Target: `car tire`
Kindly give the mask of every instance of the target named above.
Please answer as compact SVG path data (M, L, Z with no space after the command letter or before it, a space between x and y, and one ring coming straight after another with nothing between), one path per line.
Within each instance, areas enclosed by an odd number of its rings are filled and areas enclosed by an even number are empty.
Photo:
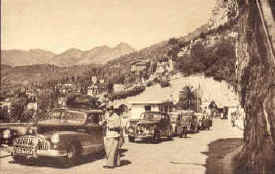
M13 159L15 163L21 163L26 162L26 159L24 157L20 156L12 156Z
M197 133L199 132L199 126L196 126L194 132Z
M79 146L76 144L70 144L67 149L67 156L62 159L62 166L68 168L66 167L70 167L76 164L78 158L79 150Z
M183 132L185 131L181 131L181 133L179 135L180 138L183 138L183 134L185 134Z
M172 140L173 138L173 130L171 126L168 131L168 136L167 134L168 140Z
M128 136L129 143L130 142L135 142L135 137L131 136Z
M153 144L157 144L160 143L160 133L155 133L151 140L151 141Z

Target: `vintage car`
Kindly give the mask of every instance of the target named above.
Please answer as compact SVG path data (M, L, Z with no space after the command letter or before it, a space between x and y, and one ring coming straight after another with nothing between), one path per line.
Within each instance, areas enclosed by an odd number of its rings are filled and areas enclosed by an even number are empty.
M139 120L134 124L130 124L128 130L128 137L130 142L134 142L136 137L137 138L148 139L153 143L158 143L161 141L161 137L165 136L169 139L173 138L172 137L172 128L169 115L167 113L157 112L148 111L142 113Z
M212 120L209 115L205 114L203 114L203 115L200 122L201 122L200 129L202 130L206 129L210 130L210 127L212 127Z
M0 146L3 147L7 148L12 146L13 144L13 140L18 137L21 136L25 135L27 133L28 129L34 125L30 123L1 123L0 126Z
M171 123L173 130L173 135L175 136L179 136L181 139L184 135L184 137L187 137L187 133L189 132L191 127L192 117L186 114L184 116L181 111L178 111L174 112L170 112Z
M182 111L183 118L184 117L188 117L188 119L191 119L191 123L190 128L188 132L194 133L198 133L200 128L201 123L200 122L200 118L197 114L196 115L194 111L189 110L186 110Z
M26 135L16 138L13 143L13 148L12 157L17 162L21 162L27 159L36 159L40 157L48 157L57 158L66 166L70 166L76 163L79 157L83 155L93 154L104 151L103 138L103 128L98 124L102 119L102 110L93 110L69 108L58 108L51 111L46 119L38 121L38 122L35 128L30 129Z
M195 112L194 114L197 118L198 119L199 129L202 129L203 120L204 118L204 114L199 112Z

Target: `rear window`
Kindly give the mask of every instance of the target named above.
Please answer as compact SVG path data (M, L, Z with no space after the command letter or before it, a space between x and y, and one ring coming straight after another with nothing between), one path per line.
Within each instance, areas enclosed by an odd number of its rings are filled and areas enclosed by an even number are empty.
M161 115L163 114L157 113L146 112L142 114L141 118L148 120L162 120L160 119L165 116Z

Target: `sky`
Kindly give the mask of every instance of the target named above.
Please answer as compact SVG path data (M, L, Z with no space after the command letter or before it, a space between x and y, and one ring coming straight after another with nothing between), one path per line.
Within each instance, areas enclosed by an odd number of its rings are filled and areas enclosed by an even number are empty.
M39 48L59 53L71 48L77 48L83 50L88 50L94 47L105 45L113 47L121 42L125 42L136 49L140 49L170 38L182 36L194 30L208 21L213 7L216 0L1 0L1 45L2 49L21 49L26 50Z

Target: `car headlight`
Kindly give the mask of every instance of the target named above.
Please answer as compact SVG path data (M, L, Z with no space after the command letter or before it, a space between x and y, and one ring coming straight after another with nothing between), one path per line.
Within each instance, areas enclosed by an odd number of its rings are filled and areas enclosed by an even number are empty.
M60 138L58 134L54 134L51 138L51 142L54 144L55 144L59 143L60 139Z
M128 131L129 133L133 133L134 132L133 128L129 128Z
M8 129L7 129L3 131L3 138L6 139L10 138L11 136L11 131Z
M154 134L154 127L151 127L149 130L150 135L151 134Z
M34 129L30 128L29 130L28 128L27 134L31 134L30 135L34 134Z

